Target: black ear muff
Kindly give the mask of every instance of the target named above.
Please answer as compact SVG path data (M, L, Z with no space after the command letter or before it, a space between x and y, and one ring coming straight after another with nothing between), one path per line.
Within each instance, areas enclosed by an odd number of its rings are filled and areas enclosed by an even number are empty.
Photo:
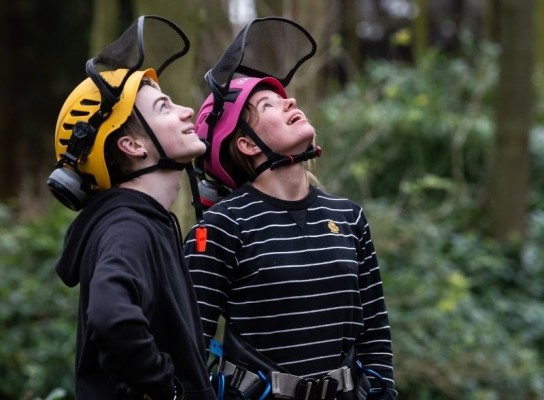
M215 182L208 180L204 179L198 182L198 189L201 205L206 209L212 206L222 200L226 196L231 192L225 187Z
M57 164L57 168L50 174L47 180L47 185L52 194L65 206L75 211L81 210L87 202L92 193L90 187L81 174L76 171L78 163L84 163L93 144L96 136L97 129L88 123L79 121L72 127L72 134L67 145L66 151Z
M212 184L207 180L203 180L198 183L198 190L202 206L206 209L212 206L221 200L216 186Z
M85 190L83 178L75 171L69 168L63 167L57 168L48 176L47 185L52 194L65 206L75 211L81 210L87 202L91 195L89 191Z

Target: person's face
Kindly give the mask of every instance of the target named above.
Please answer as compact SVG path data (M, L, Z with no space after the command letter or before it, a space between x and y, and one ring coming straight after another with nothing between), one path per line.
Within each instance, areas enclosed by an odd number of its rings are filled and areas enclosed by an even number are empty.
M250 115L248 124L270 149L281 154L295 154L305 151L313 141L315 136L315 130L312 125L308 122L303 112L297 108L296 100L292 98L285 99L274 91L270 90L261 90L252 95L249 101Z
M152 86L144 85L139 91L136 98L136 105L147 122L160 143L167 157L181 163L188 163L196 156L203 154L206 149L204 143L200 141L194 130L194 125L191 120L194 114L193 109L175 104L170 99L158 89Z

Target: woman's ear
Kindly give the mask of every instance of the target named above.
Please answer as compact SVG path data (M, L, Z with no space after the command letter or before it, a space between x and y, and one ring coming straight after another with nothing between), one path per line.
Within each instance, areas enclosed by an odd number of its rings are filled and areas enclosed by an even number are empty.
M238 150L243 154L249 156L253 156L258 154L262 152L260 148L256 145L254 141L252 140L247 136L242 136L237 138L236 143Z
M125 153L130 156L141 158L145 157L147 154L147 150L144 142L140 140L127 135L128 136L123 136L118 139L117 144L119 148Z

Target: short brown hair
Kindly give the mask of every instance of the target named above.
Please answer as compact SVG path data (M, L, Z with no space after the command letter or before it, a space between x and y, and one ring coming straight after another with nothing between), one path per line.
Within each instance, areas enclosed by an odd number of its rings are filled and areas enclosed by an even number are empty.
M129 156L119 148L117 144L119 139L124 136L129 136L135 138L143 138L148 136L140 120L133 110L129 117L121 127L107 137L104 149L105 153L105 158L112 186L121 183L122 177L133 171L133 162ZM156 82L148 77L144 77L141 81L139 86L138 91L144 86L150 86L159 88Z

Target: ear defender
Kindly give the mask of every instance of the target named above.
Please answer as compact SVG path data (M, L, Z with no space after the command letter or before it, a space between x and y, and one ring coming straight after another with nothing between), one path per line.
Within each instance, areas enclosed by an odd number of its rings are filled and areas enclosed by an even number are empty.
M85 184L82 176L72 169L67 167L62 167L60 168L56 168L49 176L47 180L47 185L52 194L65 206L75 211L80 211L87 202L91 195L90 191L85 189Z
M95 139L97 130L89 124L84 122L77 122L72 129L72 134L68 143L66 152L62 155L57 167L49 176L47 180L47 185L52 194L65 206L75 211L81 210L87 202L92 193L89 186L82 175L76 171L78 162L85 162L89 151L93 144Z
M201 204L206 208L210 207L217 203L231 192L224 186L209 180L204 179L199 181L198 188Z

